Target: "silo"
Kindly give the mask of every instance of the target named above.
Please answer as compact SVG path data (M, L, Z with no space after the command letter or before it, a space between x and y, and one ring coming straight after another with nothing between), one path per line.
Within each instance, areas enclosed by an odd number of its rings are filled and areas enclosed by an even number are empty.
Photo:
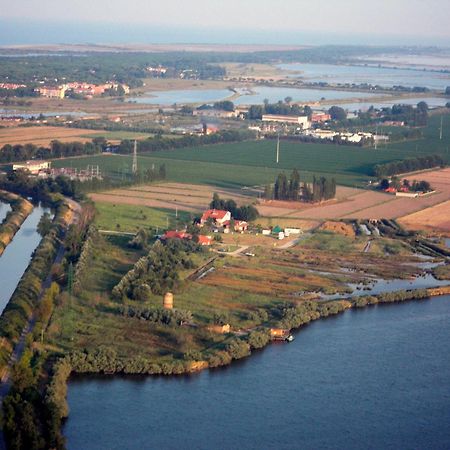
M173 295L171 292L167 292L164 296L163 303L163 308L166 309L173 309L173 304L174 300Z

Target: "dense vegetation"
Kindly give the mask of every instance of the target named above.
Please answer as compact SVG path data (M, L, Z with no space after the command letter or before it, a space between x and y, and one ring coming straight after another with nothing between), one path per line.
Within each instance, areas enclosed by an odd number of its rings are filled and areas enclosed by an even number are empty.
M408 158L401 161L395 161L388 163L375 165L373 169L373 175L380 178L384 176L388 176L420 170L445 166L445 163L443 159L440 155L432 154L432 155L413 158Z
M9 244L16 233L20 228L22 224L32 210L32 205L27 200L8 192L0 190L0 201L2 201L10 204L11 209L7 214L2 223L0 223L0 256L8 244Z
M49 159L85 155L92 155L100 153L104 147L104 139L100 138L95 138L90 142L84 143L78 142L64 143L56 140L52 141L49 147L37 146L33 144L18 144L14 145L6 144L0 150L0 163L6 163L36 159Z
M313 176L312 184L300 181L300 173L294 168L288 180L284 171L278 175L273 186L271 185L266 185L264 195L266 199L294 201L317 202L334 198L336 194L336 182L334 178L317 177Z
M189 255L193 253L201 251L201 247L193 241L182 240L178 239L168 239L165 243L158 241L152 247L147 256L143 257L134 265L133 269L128 272L113 289L112 293L115 298L120 300L128 298L140 301L146 301L150 299L151 294L162 294L169 290L175 292L181 288L182 282L179 276L179 271L185 269L190 269L194 268L194 264Z

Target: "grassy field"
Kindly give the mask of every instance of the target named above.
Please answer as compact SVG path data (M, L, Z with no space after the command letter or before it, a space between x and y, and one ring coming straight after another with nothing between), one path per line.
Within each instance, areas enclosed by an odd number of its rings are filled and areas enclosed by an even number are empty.
M419 140L388 145L379 149L332 145L299 143L286 141L281 143L280 160L279 165L275 161L275 141L267 140L215 145L141 154L138 161L141 169L165 163L167 168L168 180L177 182L215 185L223 187L234 187L259 185L273 182L280 170L289 171L296 167L300 172L303 180L310 181L313 174L335 177L338 183L349 186L361 186L370 178L371 170L374 164L414 157L428 153L440 153L450 163L450 115L445 115L443 127L443 140L439 139L440 116L431 116L429 125L424 131L425 137ZM73 159L70 163L73 167L85 168L89 164L98 164L104 173L116 175L124 171L129 173L131 168L131 156L116 156L99 156ZM54 161L54 167L67 166L67 161Z
M97 212L95 223L99 229L112 230L117 230L129 232L134 232L141 228L147 229L152 228L157 228L164 229L174 227L178 224L186 222L192 218L190 214L183 211L178 211L178 218L174 210L156 208L152 208L147 206L138 207L134 205L114 204L95 201Z
M251 141L235 144L224 144L204 147L153 153L139 156L138 161L140 168L144 169L164 163L166 164L168 181L215 185L225 187L236 187L272 183L281 170L289 171L295 168L299 168L303 180L311 181L313 175L334 176L339 184L351 186L360 185L369 179L370 168L376 163L382 163L407 157L409 153L405 151L386 150L378 151L350 147L327 145L299 144L288 142L282 144L280 164L277 166L274 160L275 143L271 141ZM117 175L123 170L129 173L132 161L131 156L99 156L71 159L70 166L84 168L89 164L98 164L103 173ZM55 167L67 166L67 159L53 162Z

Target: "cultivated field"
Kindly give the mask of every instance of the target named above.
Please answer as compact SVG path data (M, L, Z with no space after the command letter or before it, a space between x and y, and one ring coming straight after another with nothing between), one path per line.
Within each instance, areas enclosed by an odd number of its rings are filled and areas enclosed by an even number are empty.
M399 218L450 200L450 169L427 172L407 176L411 180L415 179L429 181L435 189L435 193L419 198L404 198L380 192L338 186L336 200L329 201L322 204L312 205L299 202L265 201L257 198L257 192L237 187L233 188L215 187L205 185L174 183L170 182L126 188L91 194L91 198L97 202L121 205L131 205L142 206L167 210L177 210L198 214L207 208L215 191L223 198L235 200L238 205L255 203L262 217L259 222L264 226L275 225L279 223L292 226L299 226L298 222L312 221L311 227L324 220ZM448 215L444 209L442 215L444 223ZM436 221L436 215L441 207L436 207L436 211L433 216ZM304 223L300 228L305 228Z
M113 132L83 129L46 126L34 126L32 127L7 127L0 130L0 147L6 144L16 145L17 144L34 144L37 146L48 146L52 140L58 140L62 142L75 142L73 141L86 142L91 141L93 138L102 136L111 141L118 141L122 139L130 139L134 138L139 139L147 138L149 134L125 132Z
M445 234L450 235L450 200L434 206L400 218L398 222L408 229L415 230L437 231L447 233Z
M106 202L116 204L136 205L175 210L176 209L197 213L204 211L208 206L211 201L213 193L217 192L221 198L228 199L232 199L239 205L247 204L253 202L257 199L246 191L238 189L213 188L203 185L182 184L176 183L161 183L150 185L133 187L126 189L117 189L101 193L95 193L90 195L91 199L95 201Z

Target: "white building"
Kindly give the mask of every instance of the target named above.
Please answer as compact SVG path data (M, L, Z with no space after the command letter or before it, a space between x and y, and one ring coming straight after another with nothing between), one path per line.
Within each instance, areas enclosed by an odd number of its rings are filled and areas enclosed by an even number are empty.
M302 129L306 129L310 128L310 124L308 116L290 116L280 115L266 114L262 116L262 122L272 122L288 124L299 125Z
M46 170L50 169L51 165L51 162L47 161L27 161L23 163L13 164L13 171L20 170L26 170L30 172L30 173L34 175L38 174L41 170Z

